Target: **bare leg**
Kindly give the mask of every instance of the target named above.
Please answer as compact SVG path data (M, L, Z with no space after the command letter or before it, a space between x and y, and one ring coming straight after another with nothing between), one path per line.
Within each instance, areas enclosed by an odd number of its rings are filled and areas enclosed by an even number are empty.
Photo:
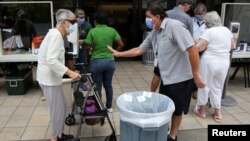
M179 129L180 124L182 120L182 115L177 116L173 115L172 117L171 126L170 134L168 134L172 137L170 138L176 139L177 133Z
M200 106L200 111L199 109L200 114L203 114L201 115L205 114L205 105L200 105L199 108Z
M193 91L192 93L192 97L193 99L197 99L197 91Z
M215 122L219 122L220 123L222 119L222 115L221 114L220 109L214 108L215 110L213 117L215 121Z
M156 75L154 75L151 82L151 86L150 91L152 92L156 92L157 89L160 83L160 77Z
M221 115L220 109L215 108L214 107L215 111L214 115L218 116L222 116Z
M205 110L205 106L203 105L196 105L193 110L194 113L198 116L202 118L205 118L206 116Z

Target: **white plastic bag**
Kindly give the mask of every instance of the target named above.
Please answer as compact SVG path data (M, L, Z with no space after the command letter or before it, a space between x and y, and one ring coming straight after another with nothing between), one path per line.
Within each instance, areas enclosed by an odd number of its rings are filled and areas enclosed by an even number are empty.
M20 35L14 35L6 39L3 43L3 48L5 49L9 49L22 48L24 46L22 42L21 37Z
M136 92L128 93L121 95L117 98L117 103L119 115L121 120L127 122L128 122L143 128L152 127L160 127L165 124L169 122L171 119L173 111L174 113L175 107L173 101L168 97L164 95L157 93L137 91Z

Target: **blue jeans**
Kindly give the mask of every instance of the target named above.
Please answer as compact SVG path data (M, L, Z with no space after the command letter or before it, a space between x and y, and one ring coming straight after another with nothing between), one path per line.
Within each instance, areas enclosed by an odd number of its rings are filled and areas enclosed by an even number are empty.
M80 48L79 49L79 53L78 57L76 61L78 63L86 63L86 58L85 60L86 54L86 52L84 47Z
M76 62L77 63L82 63L86 64L87 62L87 58L86 51L85 47L83 47L79 49L78 59L77 57ZM80 73L86 73L86 69L85 71L82 67L77 68L80 70Z
M102 83L103 85L105 90L106 96L106 108L111 108L112 106L113 92L112 83L112 79L115 69L115 61L112 59L98 59L94 60L91 60L90 63L89 68L92 75L93 80L97 87L96 88L96 89L101 96L102 87Z

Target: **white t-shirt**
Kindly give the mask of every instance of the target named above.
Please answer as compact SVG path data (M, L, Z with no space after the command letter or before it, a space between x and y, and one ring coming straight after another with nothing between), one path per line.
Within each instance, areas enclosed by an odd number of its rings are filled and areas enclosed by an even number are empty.
M223 26L217 26L219 27L215 27L209 28L206 30L205 31L200 38L205 40L208 41L208 45L206 49L206 50L203 55L208 56L210 56L222 59L229 59L231 47L231 41L233 36L232 35L231 31L227 28Z

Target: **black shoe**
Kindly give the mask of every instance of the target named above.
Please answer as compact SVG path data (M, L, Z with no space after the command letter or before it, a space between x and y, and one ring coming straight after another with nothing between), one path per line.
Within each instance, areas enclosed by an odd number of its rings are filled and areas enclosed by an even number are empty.
M168 134L167 141L177 141L177 135L174 140L170 135L169 136Z
M63 133L62 134L60 139L58 136L58 140L60 141L64 141L69 140L74 138L74 136L72 135L67 135Z

